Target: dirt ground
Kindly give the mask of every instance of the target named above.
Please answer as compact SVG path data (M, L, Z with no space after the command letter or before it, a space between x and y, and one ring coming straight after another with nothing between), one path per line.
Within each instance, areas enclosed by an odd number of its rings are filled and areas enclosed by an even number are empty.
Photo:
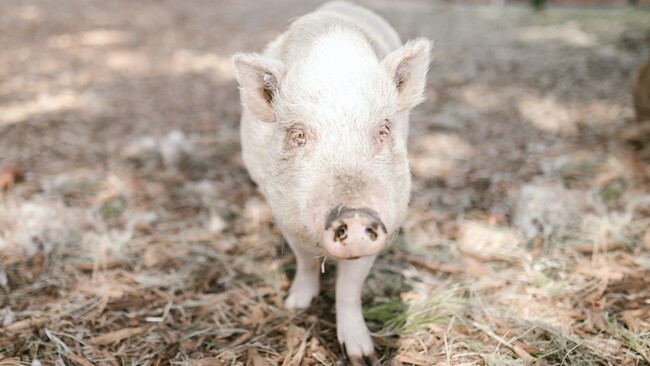
M293 257L274 226L268 208L246 174L239 152L238 124L240 105L229 56L236 52L259 50L280 32L291 18L312 10L320 1L197 1L3 0L0 12L0 356L1 365L340 365L346 362L336 341L333 289L335 263L326 262L322 295L309 309L294 315L281 307L295 269ZM650 365L650 150L627 133L635 124L631 92L637 70L650 56L650 11L625 7L552 7L538 14L523 6L475 6L444 2L370 0L361 2L388 18L405 40L422 34L435 40L435 59L430 70L428 99L412 113L410 151L414 188L408 218L396 243L380 257L366 283L363 300L366 317L384 363L393 365Z

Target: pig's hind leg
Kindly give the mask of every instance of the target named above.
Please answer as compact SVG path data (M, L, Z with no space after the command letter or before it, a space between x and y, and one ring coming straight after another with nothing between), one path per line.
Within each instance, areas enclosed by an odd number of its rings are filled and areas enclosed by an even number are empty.
M336 301L337 335L339 342L343 345L350 360L353 365L374 365L377 361L371 337L362 314L361 295L363 284L375 260L375 256L350 260L340 260L338 264L336 286ZM370 362L365 363L364 357Z
M320 261L315 256L315 254L297 244L291 239L285 236L296 258L297 266L296 273L289 291L289 294L284 303L285 308L292 310L307 308L310 304L313 298L317 296L319 292L320 268Z

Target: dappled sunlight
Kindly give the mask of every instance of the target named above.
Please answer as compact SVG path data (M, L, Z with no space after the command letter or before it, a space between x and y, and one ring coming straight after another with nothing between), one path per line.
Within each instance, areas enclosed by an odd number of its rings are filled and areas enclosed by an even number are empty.
M433 115L431 117L435 124L443 127L455 129L463 127L465 122L475 120L481 117L481 110L460 101L452 100L442 105L440 109Z
M573 106L574 113L579 114L581 123L593 127L606 128L610 128L614 125L623 123L633 117L633 110L623 103L623 101L615 103L609 100L597 100L595 101L589 101L582 103L575 103Z
M21 7L18 11L18 15L22 20L29 21L40 21L43 17L43 13L40 8L34 5L26 5Z
M531 26L522 28L518 36L520 40L532 43L538 43L552 41L562 42L569 46L580 47L591 47L597 45L597 38L593 35L588 33L581 29L578 23L574 21L570 21L563 24L558 24L542 26Z
M168 66L169 70L173 73L204 72L211 72L219 80L225 81L234 79L232 63L230 57L226 57L213 53L201 53L190 50L179 50L174 53Z
M80 108L88 101L87 97L72 90L65 90L55 94L41 94L34 100L25 102L6 105L0 105L0 126L22 122L27 120L31 117L40 114L67 111Z
M474 148L465 140L458 135L454 134L449 134L438 133L420 137L412 143L412 148L410 156L410 163L412 171L416 176L429 179L433 178L442 179L457 175L463 173L459 165L471 158L474 153Z
M135 74L141 74L150 70L151 66L150 61L146 55L138 52L123 50L118 50L114 51L110 51L106 56L104 60L105 65L111 70Z
M483 111L488 111L506 107L509 103L512 97L514 91L510 89L506 91L484 84L473 83L462 87L458 91L459 98L464 102L473 107ZM511 95L505 95L507 91Z
M64 48L73 47L94 46L99 47L120 45L131 42L132 38L130 33L124 31L109 29L97 29L76 34L63 34L50 36L47 41L48 46L55 48Z
M530 95L526 95L520 99L516 107L521 115L529 122L541 130L557 134L575 132L577 122L568 109L557 101L552 97L541 98Z
M434 211L428 210L421 210L413 206L409 211L403 226L405 234L405 246L411 251L416 253L428 250L432 247L438 245L446 240L445 232L439 228L438 223L444 220L444 217Z
M461 249L472 252L487 258L493 257L496 258L519 258L521 251L520 245L523 241L519 233L513 229L503 226L499 226L483 222L467 220L460 225L458 242Z
M615 125L633 117L631 108L620 101L603 100L587 101L572 101L568 103L553 96L538 97L529 93L519 98L516 106L518 111L525 120L541 130L561 135L575 134L582 124L594 128L601 128L610 129Z

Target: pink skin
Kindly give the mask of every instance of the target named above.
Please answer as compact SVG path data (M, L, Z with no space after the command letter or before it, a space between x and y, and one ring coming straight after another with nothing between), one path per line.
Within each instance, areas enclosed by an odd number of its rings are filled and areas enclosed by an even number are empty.
M396 218L401 207L395 207L393 195L398 191L389 187L390 181L383 181L370 172L364 169L351 175L334 172L325 179L314 179L318 186L306 186L304 190L314 192L313 198L305 202L300 211L305 212L301 217L303 222L300 226L304 229L301 242L314 252L335 259L354 259L379 254L386 248L393 234L400 224Z
M329 213L326 222L326 226L322 236L321 243L324 249L328 255L337 259L355 259L360 257L377 255L386 247L388 234L385 226L379 217L378 213L368 208L351 208L343 206L338 206Z

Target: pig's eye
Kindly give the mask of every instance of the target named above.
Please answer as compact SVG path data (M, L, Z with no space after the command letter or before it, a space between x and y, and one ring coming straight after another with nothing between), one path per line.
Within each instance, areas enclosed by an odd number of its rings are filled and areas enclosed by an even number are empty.
M391 131L389 125L390 122L388 120L384 120L378 131L376 131L373 137L375 148L380 149L385 145L389 143L391 139Z
M391 133L389 126L387 124L383 124L385 125L382 125L379 131L379 139L382 141L384 141L388 139Z
M305 145L307 138L305 130L299 126L294 126L289 129L286 141L289 147L301 147Z

